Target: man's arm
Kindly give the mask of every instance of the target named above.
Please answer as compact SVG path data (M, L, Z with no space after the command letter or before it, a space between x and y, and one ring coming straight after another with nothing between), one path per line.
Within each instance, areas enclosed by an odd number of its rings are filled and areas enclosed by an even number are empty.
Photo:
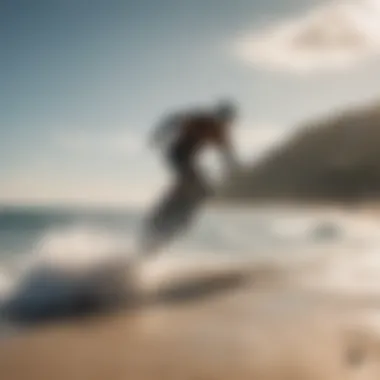
M149 143L153 146L157 146L162 144L179 126L181 122L181 118L179 115L175 115L166 118L158 124L158 125L150 136L149 139Z

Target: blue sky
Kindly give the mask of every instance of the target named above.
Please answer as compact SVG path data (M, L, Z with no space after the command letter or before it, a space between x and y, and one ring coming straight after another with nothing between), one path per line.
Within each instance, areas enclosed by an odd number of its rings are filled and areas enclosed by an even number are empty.
M300 122L358 102L362 103L379 96L380 80L379 42L380 6L378 0L346 1L339 2L316 0L108 0L47 0L1 1L0 16L2 50L0 98L1 102L0 123L0 201L4 203L42 203L83 202L133 204L142 203L154 196L167 179L164 166L146 146L146 135L163 112L179 107L211 104L220 97L232 97L241 107L241 116L236 132L236 143L242 157L254 156L292 131Z

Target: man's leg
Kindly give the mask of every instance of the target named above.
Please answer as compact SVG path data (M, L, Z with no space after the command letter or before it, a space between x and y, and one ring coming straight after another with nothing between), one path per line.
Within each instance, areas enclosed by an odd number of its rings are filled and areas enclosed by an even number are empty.
M183 152L173 150L169 155L169 160L170 165L174 171L176 178L176 183L174 193L188 192L192 195L194 191L200 191L202 195L210 196L213 192L207 181L205 181L198 168L196 168L194 161L194 156Z
M196 167L195 163L191 160L189 160L183 172L184 179L183 180L183 186L189 190L192 194L197 193L202 196L210 196L214 193L208 181L204 177L200 169Z

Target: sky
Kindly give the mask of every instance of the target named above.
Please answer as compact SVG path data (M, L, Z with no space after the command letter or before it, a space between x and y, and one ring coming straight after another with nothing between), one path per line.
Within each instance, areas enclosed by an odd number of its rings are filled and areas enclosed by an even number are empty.
M168 174L160 156L148 147L147 137L157 121L168 111L197 106L211 106L220 98L231 98L239 105L240 115L235 131L236 146L243 162L254 159L287 136L306 121L380 97L380 0L125 0L2 0L0 4L0 39L2 46L0 65L0 202L4 204L43 203L99 203L133 205L143 205L158 194L168 180Z

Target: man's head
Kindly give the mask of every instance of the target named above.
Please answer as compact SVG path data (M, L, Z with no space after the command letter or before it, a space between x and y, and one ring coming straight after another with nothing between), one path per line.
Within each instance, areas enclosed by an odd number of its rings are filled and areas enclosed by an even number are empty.
M233 122L237 116L238 110L237 112L237 108L233 102L229 100L221 100L216 106L215 111L218 118L224 123L229 124Z

